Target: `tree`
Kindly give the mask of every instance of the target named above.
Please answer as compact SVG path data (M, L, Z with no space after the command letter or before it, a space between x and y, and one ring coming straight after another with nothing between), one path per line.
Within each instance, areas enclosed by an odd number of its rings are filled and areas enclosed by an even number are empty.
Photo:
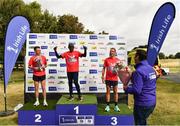
M24 16L29 19L31 32L38 33L75 33L94 34L94 32L87 29L85 32L84 30L84 26L80 21L79 23L78 17L75 16L70 14L65 15L61 16L57 16L57 17L52 14L50 14L48 10L42 11L41 6L40 4L36 2L32 2L28 4L26 4L22 1L24 0L0 0L0 43L2 46L2 48L0 48L0 54L2 54L4 53L3 52L5 32L7 28L8 23L12 17L16 15L20 15ZM23 46L23 48L18 59L23 59L23 58L25 55L25 46ZM3 55L0 58L1 61L3 58Z
M180 59L180 52L178 52L175 54L175 58Z
M21 12L23 11L25 7L25 3L21 0L1 0L0 3L0 43L2 46L2 48L0 50L1 58L0 56L0 61L4 60L3 59L4 49L5 34L7 27L8 24L11 18L16 15L24 15ZM22 57L25 57L21 55L19 55Z
M165 54L162 52L160 52L159 55L159 59L165 59Z
M90 31L88 28L87 30L83 31L83 34L95 34L95 32L94 31Z
M171 54L167 57L170 59L174 59L175 58L173 54Z
M59 33L83 33L84 28L83 24L78 21L78 17L74 16L75 15L67 14L69 15L58 16L57 27L58 34Z
M165 55L165 59L168 59L170 57L166 56Z
M39 28L41 33L57 33L57 18L51 14L50 14L48 10L45 10L41 16L39 21L38 22Z
M46 10L47 11L42 12L40 3L35 2L31 2L33 3L26 4L21 0L1 0L0 3L0 40L0 44L4 46L1 47L4 47L5 34L8 24L8 23L12 17L16 15L20 15L24 16L29 19L31 30L31 32L37 32L35 33L43 32L47 32L51 33L53 32L57 32L56 27L57 21L56 17L51 14ZM24 45L19 55L18 60L23 60L25 55L25 47ZM4 49L2 49L4 48L0 49L0 54L3 54ZM3 59L3 55L0 58L1 62Z
M103 31L98 34L107 35L110 33L108 33L103 30Z
M33 32L40 33L41 31L42 26L40 25L42 25L41 20L43 15L42 13L41 6L40 4L36 2L32 2L32 3L25 5L24 9L21 14L25 15L28 19L30 23L31 28L31 32Z
M3 45L4 45L4 39L5 33L7 26L8 23L11 17L14 17L12 16L16 15L20 14L21 10L22 10L24 5L25 5L23 1L21 0L1 0L0 3L0 44Z

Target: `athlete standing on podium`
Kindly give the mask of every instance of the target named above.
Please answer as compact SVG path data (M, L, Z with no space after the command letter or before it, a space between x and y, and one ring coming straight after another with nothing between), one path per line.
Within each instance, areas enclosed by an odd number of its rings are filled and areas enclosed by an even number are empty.
M46 76L45 69L47 66L47 64L46 57L41 55L41 51L39 46L36 46L35 48L34 46L35 56L32 56L29 61L28 67L33 70L33 77L35 89L35 93L36 101L34 104L34 106L38 106L40 104L39 101L39 83L41 83L44 100L43 103L44 106L48 106L47 102L46 101Z
M57 47L54 47L55 54L57 58L65 58L67 69L67 73L69 88L70 97L69 98L70 101L74 100L73 93L73 88L72 83L74 82L78 95L78 99L81 101L82 101L82 97L79 84L78 81L79 65L79 57L86 57L87 49L87 47L83 46L84 50L84 51L83 55L82 53L78 51L74 51L74 45L73 43L69 43L68 47L69 49L69 51L65 52L60 55L58 55L57 51Z
M120 111L119 107L118 106L118 77L117 73L112 69L119 63L120 63L120 59L119 59L115 56L117 55L116 50L115 48L111 48L110 51L109 55L110 55L109 57L105 59L103 68L102 73L102 82L106 84L106 101L107 105L105 109L105 111L109 112L110 110L110 105L109 107L110 101L110 90L112 86L113 88L114 96L114 100L115 106L114 110L118 112L119 111ZM106 76L104 75L106 74ZM105 76L105 79L104 77Z

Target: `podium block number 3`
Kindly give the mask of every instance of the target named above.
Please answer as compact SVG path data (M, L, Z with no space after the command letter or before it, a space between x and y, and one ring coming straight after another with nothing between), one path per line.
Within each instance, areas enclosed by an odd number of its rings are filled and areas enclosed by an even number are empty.
M76 106L74 109L77 115L78 113L79 115L79 106Z
M42 122L41 117L41 115L39 114L35 114L34 118L35 116L35 122L40 123L38 122Z
M112 117L111 120L111 125L117 125L118 121L117 123L117 117Z

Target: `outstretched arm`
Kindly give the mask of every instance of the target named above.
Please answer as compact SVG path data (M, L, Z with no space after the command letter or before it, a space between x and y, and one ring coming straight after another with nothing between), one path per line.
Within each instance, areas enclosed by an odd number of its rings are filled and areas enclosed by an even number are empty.
M87 53L87 47L85 46L83 46L84 49L84 53L80 56L82 57L86 57Z
M54 47L54 51L57 58L64 58L62 56L57 53L57 47Z

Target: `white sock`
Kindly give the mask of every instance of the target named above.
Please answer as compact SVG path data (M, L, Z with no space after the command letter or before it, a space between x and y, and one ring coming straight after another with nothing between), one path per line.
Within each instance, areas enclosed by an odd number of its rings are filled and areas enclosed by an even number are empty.
M46 102L46 98L44 98L44 102Z
M37 96L36 101L39 102L39 98Z

